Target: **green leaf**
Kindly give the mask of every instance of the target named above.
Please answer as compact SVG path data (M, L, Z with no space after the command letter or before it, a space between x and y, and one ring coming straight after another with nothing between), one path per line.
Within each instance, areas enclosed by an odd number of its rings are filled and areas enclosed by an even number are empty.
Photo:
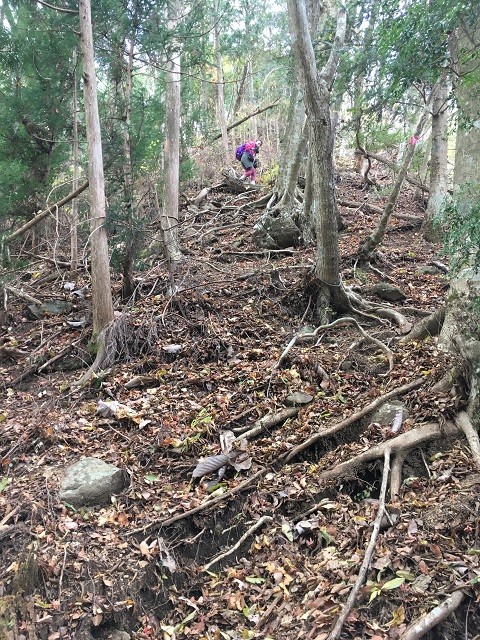
M401 578L412 581L416 579L415 575L408 571L402 570L398 570L400 571L396 571L396 575Z
M371 594L369 600L369 602L371 602L380 594L380 590L376 588L371 592Z
M10 480L9 478L5 478L0 481L0 492L9 484Z
M396 578L389 581L382 585L381 589L384 590L392 590L398 588L405 582L405 578L401 577L402 578Z
M161 479L161 478L154 474L148 474L144 476L144 479L149 482L153 482L160 481Z
M261 584L266 581L265 580L264 578L253 576L248 576L245 578L246 582L247 582L255 584Z
M293 536L290 525L288 523L284 523L282 526L282 532L285 536L290 542L293 542Z

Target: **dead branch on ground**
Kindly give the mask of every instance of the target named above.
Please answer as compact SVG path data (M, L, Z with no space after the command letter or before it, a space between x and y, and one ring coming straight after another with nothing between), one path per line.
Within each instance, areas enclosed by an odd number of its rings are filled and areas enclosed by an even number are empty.
M385 510L385 503L390 467L390 450L387 446L384 453L384 464L377 516L375 520L372 533L364 558L354 585L348 597L344 608L328 637L328 640L337 640L340 636L343 626L353 607L359 591L365 581L366 575L370 565L375 549L376 544Z
M209 571L212 566L216 564L221 560L229 556L241 546L245 540L247 540L254 532L265 524L273 521L273 518L270 516L263 516L250 527L238 540L235 544L226 551L220 554L214 558L208 563L203 567L202 571L205 572Z
M296 416L300 412L300 407L290 407L274 414L267 414L255 422L253 427L239 428L233 429L234 432L242 434L237 437L238 440L251 438L266 430L271 428L292 417Z
M147 531L153 528L159 528L169 526L184 519L186 519L219 503L242 491L250 485L251 483L260 478L268 472L270 468L263 468L232 489L214 498L207 500L202 504L187 511L167 519L154 521L136 529L129 531L124 534L126 537Z

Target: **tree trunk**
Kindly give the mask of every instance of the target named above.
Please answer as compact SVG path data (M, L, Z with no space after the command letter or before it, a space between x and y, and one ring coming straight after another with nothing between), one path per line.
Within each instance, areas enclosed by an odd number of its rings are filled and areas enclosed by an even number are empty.
M77 80L77 51L73 50L73 56L74 78L72 94L73 146L73 181L72 186L74 192L78 187L79 165L78 117ZM76 276L78 268L78 201L75 197L72 202L70 228L70 232L71 258L70 256L72 278Z
M335 187L333 165L333 143L330 108L330 92L339 61L340 49L344 42L346 26L346 13L343 7L338 11L337 28L329 59L321 70L317 70L314 51L309 32L305 0L288 0L287 4L292 34L292 43L294 54L301 70L307 116L310 133L309 137L312 166L312 178L313 198L319 208L316 217L317 255L315 272L319 283L319 294L317 305L321 318L325 318L330 308L341 311L349 308L347 297L340 280L339 253L337 223L338 213L335 198Z
M386 232L389 220L396 203L402 186L415 151L415 138L418 139L421 135L430 115L430 104L436 90L436 85L435 85L419 119L412 138L405 151L401 166L386 205L383 213L375 230L367 239L360 249L359 254L361 259L367 261L371 259L374 250L381 242Z
M433 102L432 125L431 141L432 139L430 171L429 198L422 230L423 237L430 242L437 242L441 240L442 236L440 228L434 226L434 218L440 211L448 193L448 121L447 104L449 92L449 83L446 78L439 86Z
M178 241L179 176L180 132L181 91L181 52L180 43L174 40L167 65L166 84L166 112L164 154L165 158L163 200L161 216L161 223L165 245L166 256L173 263L178 262L182 259ZM179 22L181 13L181 3L176 0L170 7L170 14L169 27L173 31Z
M222 59L220 45L220 28L219 23L216 23L214 31L215 52L217 72L216 94L217 98L217 113L219 126L221 134L222 152L222 163L225 167L228 163L228 147L227 124L224 95L224 80L222 64Z
M105 229L106 209L102 149L100 125L97 97L90 0L79 0L79 10L83 68L83 83L87 139L89 154L88 169L89 173L90 213L90 228L92 297L93 332L96 337L114 318L110 276L107 234Z

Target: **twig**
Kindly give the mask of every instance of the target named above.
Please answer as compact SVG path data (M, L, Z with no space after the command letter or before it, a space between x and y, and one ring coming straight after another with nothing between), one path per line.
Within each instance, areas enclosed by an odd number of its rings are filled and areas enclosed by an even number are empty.
M18 505L13 509L6 515L4 517L0 522L0 528L4 526L19 510L20 509L20 505Z
M423 616L418 620L408 627L402 636L402 640L418 640L457 609L464 599L465 595L461 590L454 593L442 603Z
M249 537L259 528L268 522L272 522L273 518L270 516L262 516L259 520L246 531L233 546L226 551L220 554L213 559L203 567L203 572L207 572L212 566L230 555L242 545L245 540Z
M290 451L285 459L286 463L299 453L313 444L323 437L328 436L340 430L349 426L367 415L392 398L406 393L423 385L428 377L423 378L419 378L387 393L378 398L358 412L353 414L344 420L331 427L313 435L305 441Z
M154 521L143 526L125 533L126 537L139 533L143 533L153 528L159 528L169 526L174 523L190 517L217 504L242 491L250 485L254 481L267 473L269 469L267 468L263 468L232 489L223 494L205 502L194 508L167 519Z
M61 571L59 579L58 597L59 601L61 598L63 578L66 562L67 551L69 543L67 542L65 545L64 549L64 553Z
M371 537L356 581L349 595L344 608L327 639L330 640L337 640L340 636L343 626L356 600L359 591L363 584L373 556L382 520L385 510L385 502L390 466L390 450L388 447L384 453L384 464L377 516L375 520Z

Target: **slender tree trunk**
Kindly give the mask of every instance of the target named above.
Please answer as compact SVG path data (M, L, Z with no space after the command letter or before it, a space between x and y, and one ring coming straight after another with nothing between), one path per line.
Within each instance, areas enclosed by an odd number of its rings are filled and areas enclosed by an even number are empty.
M179 176L180 134L181 90L181 53L180 44L174 41L167 66L166 83L166 113L164 151L165 161L163 199L161 221L165 243L165 249L167 257L173 263L181 260L181 254L178 241ZM169 22L170 30L174 30L180 20L181 6L180 0L175 0L170 7L170 18Z
M433 102L432 127L429 196L428 204L422 229L422 234L425 239L432 242L440 241L442 237L441 229L434 226L434 218L440 212L448 193L448 121L447 104L450 85L446 78L439 86Z
M78 189L79 168L79 152L78 129L78 108L77 85L77 53L75 49L73 52L73 71L74 77L72 99L73 140L73 182L72 186L74 192ZM71 272L73 277L77 275L78 265L78 199L74 198L72 202L70 227L71 229L70 237L71 251Z
M328 61L320 71L316 67L315 55L309 31L305 0L287 0L287 4L292 34L293 51L301 69L308 123L310 128L309 143L312 165L312 176L313 198L318 204L318 213L316 217L317 255L315 272L319 283L319 294L317 305L320 316L325 317L329 309L342 310L348 308L348 300L340 278L338 235L337 223L338 213L335 197L335 187L333 167L333 143L330 108L330 94L333 81L338 65L341 47L344 41L346 28L346 13L344 8L339 9L336 34Z
M217 113L219 126L221 134L221 140L223 156L222 160L222 164L225 165L228 163L228 147L227 124L227 120L225 108L224 91L224 81L220 43L220 28L218 22L214 28L215 50L217 73L216 93L217 99Z
M301 161L305 152L307 143L307 137L304 133L305 113L305 107L302 88L299 82L299 73L298 66L295 67L289 109L285 131L279 153L279 170L275 188L276 194L275 200L279 200L280 206L288 207L294 197Z
M360 249L359 254L362 260L370 260L374 250L381 242L386 232L389 220L394 208L409 167L415 152L415 137L419 139L430 116L430 105L436 90L436 85L435 85L419 119L413 135L411 143L407 145L399 171L383 213L375 230L367 239Z
M106 209L102 149L100 125L97 97L94 52L92 30L90 0L79 0L79 10L83 68L83 83L87 139L89 154L90 222L90 228L92 295L93 333L97 336L114 318L109 265L108 243L105 225L106 219Z

